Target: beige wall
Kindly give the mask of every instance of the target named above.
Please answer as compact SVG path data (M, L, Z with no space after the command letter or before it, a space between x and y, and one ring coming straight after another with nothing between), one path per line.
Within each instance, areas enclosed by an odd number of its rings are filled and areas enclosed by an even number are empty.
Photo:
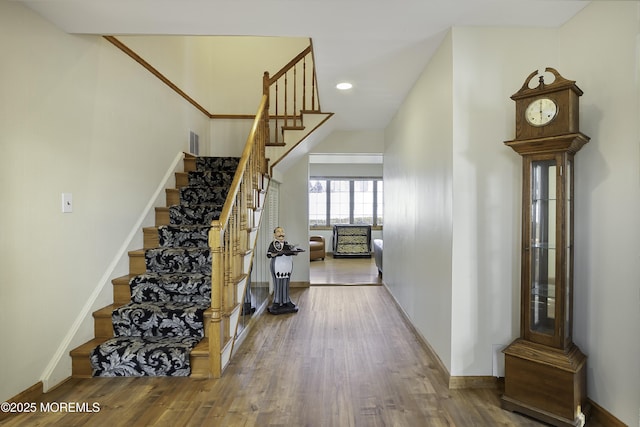
M520 229L521 157L502 142L515 138L515 104L509 97L520 89L526 77L536 69L551 66L558 68L556 50L544 47L557 45L557 30L538 29L476 28L468 27L453 29L454 120L453 127L453 177L452 346L451 375L491 375L495 346L500 347L508 344L519 334L520 258ZM523 49L532 40L537 40L534 47Z
M286 232L287 241L293 244L297 244L302 248L308 251L308 160L308 156L303 156L303 158L297 162L284 173L282 182L279 187L279 214L280 226L284 227ZM309 259L308 254L302 254L294 259L294 267L291 282L298 282L309 283Z
M501 143L513 137L513 102L509 99L530 71L551 65L586 91L581 103L581 128L593 139L576 157L576 313L575 340L589 357L588 380L589 396L630 426L637 422L640 376L638 369L640 312L638 308L640 185L638 55L638 2L593 2L561 29L453 28L384 133L385 225L385 282L418 329L427 338L452 375L491 375L492 344L505 344L518 335L520 158ZM0 192L5 208L1 211L0 330L3 351L0 356L0 397L7 399L40 380L51 386L70 374L69 349L92 336L91 311L111 302L110 278L126 273L126 244L140 245L134 226L141 220L158 187L175 162L177 154L188 147L188 130L195 130L206 143L204 153L234 153L234 143L224 147L227 136L245 133L213 124L101 37L64 34L18 3L0 0L0 50L3 54L0 88L3 110L0 116ZM292 242L307 238L307 158L285 172L281 188L280 218ZM206 75L188 72L189 65L164 68L188 87L202 92L215 113L220 105L215 89L202 89ZM75 206L72 214L60 213L60 193L73 192ZM175 44L169 49L193 59L202 48ZM295 269L294 280L308 280L308 263Z
M384 203L384 281L418 330L434 349L447 368L451 370L452 273L451 266L452 237L453 167L452 158L453 118L452 88L453 80L452 57L453 53L452 36L448 35L412 89L385 132L384 171L385 198Z
M121 40L182 89L189 94L195 94L196 101L202 105L212 114L255 114L262 94L262 78L265 71L273 75L299 53L309 46L309 38L281 37L171 36L117 36ZM233 80L247 82L239 87L229 85L228 82Z
M514 137L514 103L508 97L517 91L531 71L549 66L556 68L567 78L576 80L585 93L581 101L581 129L593 139L576 157L575 319L574 340L588 356L588 396L630 426L637 422L640 377L637 369L640 350L638 301L640 269L638 261L640 186L638 55L638 2L593 2L567 24L558 29L454 28L403 104L385 133L385 283L454 376L492 375L493 344L506 344L519 335L520 215L521 157L501 143Z
M584 94L581 98L580 128L592 139L576 156L575 221L575 316L574 339L588 356L588 378L589 396L630 426L637 425L640 418L640 308L640 228L638 220L640 216L640 72L638 67L640 63L640 2L593 2L559 31L559 52L561 68L566 76L577 80Z
M267 70L272 76L299 53L309 46L309 39L302 37L252 37L200 36L138 36L117 36L120 40L141 56L162 74L184 91L211 114L255 114L261 101L263 74ZM200 144L209 154L224 156L240 156L254 120L224 119L211 120L208 132L209 138L204 138L200 134ZM243 81L243 85L228 85L229 81ZM297 79L301 78L300 69Z
M138 64L100 37L65 34L16 1L0 1L0 51L3 55L0 70L0 151L0 197L5 208L1 210L0 281L0 397L4 400L43 380L46 388L70 376L69 349L93 336L92 311L112 302L110 278L127 273L126 245L133 229L167 173L181 151L188 149L188 131L192 129L208 140L209 120L141 68ZM61 214L61 195L64 191L73 193L74 213ZM135 234L133 245L141 247L141 234Z

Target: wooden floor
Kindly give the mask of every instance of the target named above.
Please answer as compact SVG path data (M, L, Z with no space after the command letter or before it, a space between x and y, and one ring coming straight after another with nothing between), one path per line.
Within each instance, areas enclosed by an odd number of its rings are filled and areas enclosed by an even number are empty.
M315 260L310 262L310 281L311 285L325 285L329 284L334 285L381 285L382 281L378 274L378 271L373 257L369 258L334 258L329 252L324 260Z
M383 286L313 286L292 289L292 297L299 307L299 313L277 316L264 313L238 350L221 379L159 378L112 378L72 379L43 396L44 402L54 402L53 409L68 402L93 408L94 403L99 406L99 413L46 412L12 415L0 423L9 426L224 426L408 426L543 426L538 422L501 409L497 389L466 390L449 390L423 347L415 337Z

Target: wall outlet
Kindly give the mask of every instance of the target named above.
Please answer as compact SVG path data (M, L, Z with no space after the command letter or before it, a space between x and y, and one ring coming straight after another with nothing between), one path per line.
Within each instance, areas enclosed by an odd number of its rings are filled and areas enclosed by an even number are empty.
M501 351L508 346L504 344L492 344L492 375L495 377L505 377L505 364L504 355Z
M65 213L71 213L73 210L73 206L72 193L62 193L62 212Z

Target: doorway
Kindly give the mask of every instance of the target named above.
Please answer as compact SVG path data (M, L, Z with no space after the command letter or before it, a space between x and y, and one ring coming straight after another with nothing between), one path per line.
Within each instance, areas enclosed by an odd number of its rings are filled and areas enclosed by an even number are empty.
M332 253L327 253L325 260L318 260L310 261L310 286L321 285L382 285L382 280L378 273L374 258L333 258Z

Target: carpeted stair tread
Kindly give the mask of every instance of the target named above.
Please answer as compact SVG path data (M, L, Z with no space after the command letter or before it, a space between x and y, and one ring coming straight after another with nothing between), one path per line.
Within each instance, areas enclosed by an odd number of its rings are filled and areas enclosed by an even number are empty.
M196 170L215 170L235 173L239 164L240 158L238 157L196 157Z
M169 274L145 273L145 274L134 276L129 281L130 293L132 302L147 302L151 301L160 302L191 302L203 305L209 305L211 298L211 276L199 273Z
M195 358L199 376L208 371L208 340L204 338L204 318L210 318L212 257L208 242L211 222L219 218L239 162L239 158L225 157L197 157L188 159L189 166L185 173L176 173L176 188L167 192L170 202L180 204L156 209L156 226L145 228L145 249L141 251L130 251L130 274L113 281L119 290L118 303L97 311L93 315L112 330L113 338L96 338L81 349L84 353L93 345L90 355L90 368L94 376L185 376L191 373L190 352ZM131 299L122 305L126 297L126 278ZM83 373L89 369L88 365L82 368Z
M145 262L148 272L163 273L188 273L211 274L211 252L209 248L159 248L149 249L145 251Z
M170 246L173 247L208 247L208 236L210 228L210 225L175 225L162 225L157 228L159 246L164 247Z
M173 205L168 208L169 218L169 223L173 225L202 225L209 224L213 221L219 219L223 206L222 204L202 204L198 205Z
M106 377L125 376L129 377L150 376L187 376L191 374L190 351L200 342L201 338L192 336L172 337L142 337L128 336L111 338L98 346L90 354L91 363L94 368L93 375Z
M227 186L209 186L192 185L180 188L179 190L179 196L180 204L189 205L212 204L216 204L223 205L225 201Z
M188 173L188 182L189 186L225 187L229 187L234 177L234 172L214 171L194 171Z
M114 336L142 336L146 337L157 336L196 336L200 337L204 336L203 313L209 306L190 303L166 302L145 302L141 303L131 303L113 310L112 317Z

